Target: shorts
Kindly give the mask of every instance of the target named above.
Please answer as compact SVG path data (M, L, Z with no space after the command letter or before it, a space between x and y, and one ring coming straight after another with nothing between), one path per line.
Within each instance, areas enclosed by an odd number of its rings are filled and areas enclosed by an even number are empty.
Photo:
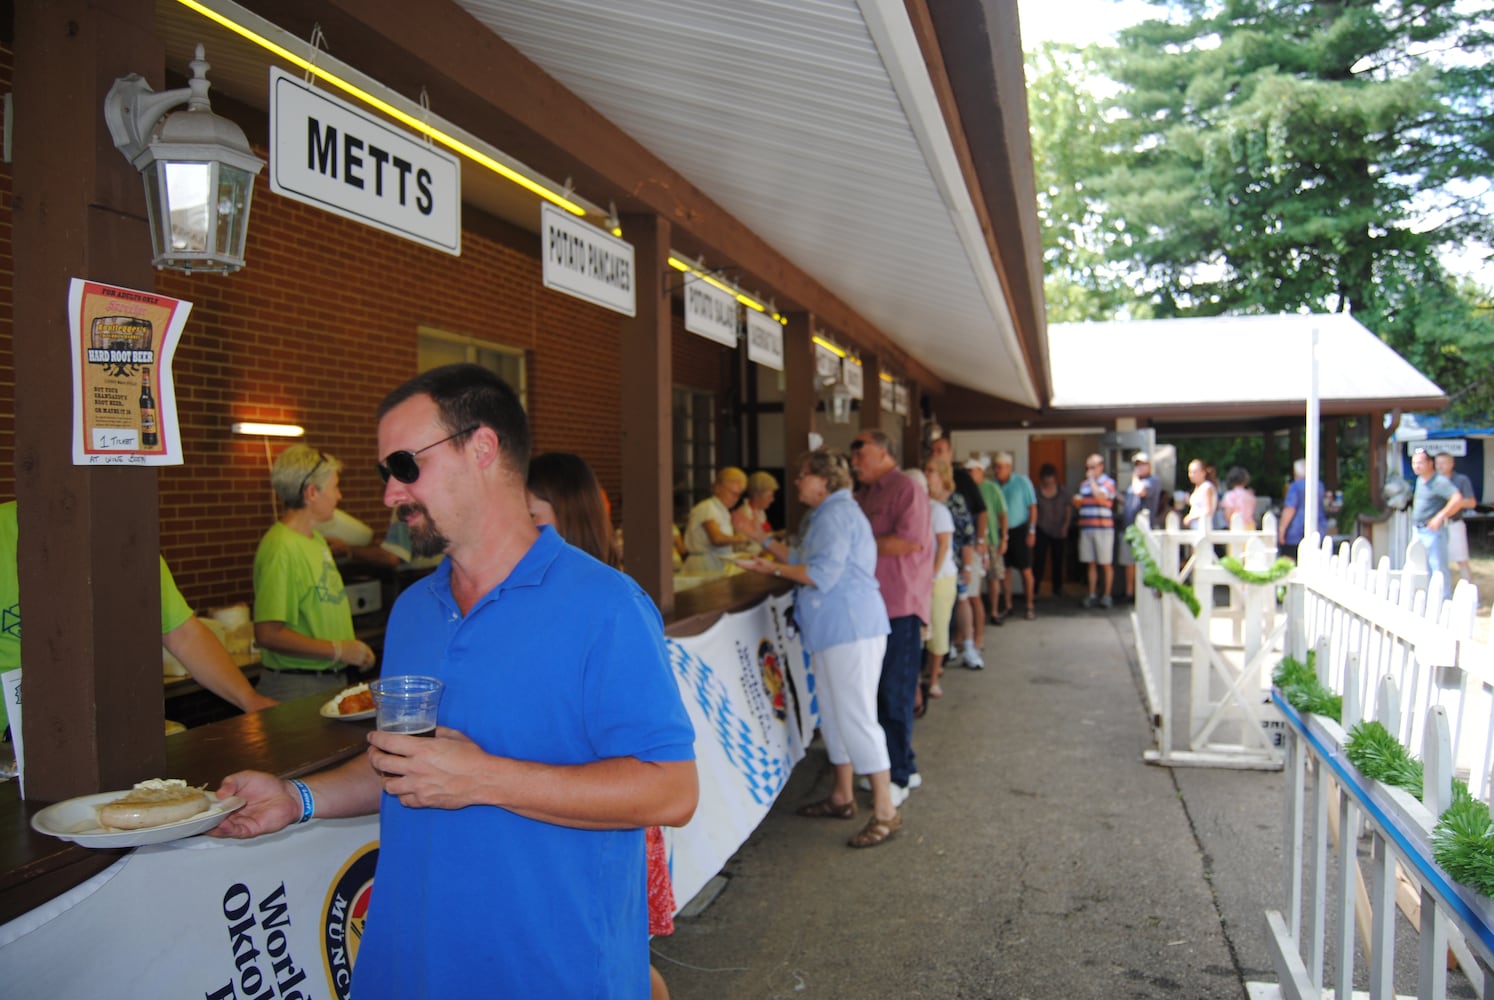
M1101 565L1112 565L1115 534L1113 529L1091 529L1080 531L1078 550L1078 558L1081 563L1095 563Z
M1468 562L1470 558L1466 522L1460 520L1448 521L1447 552L1449 564Z
M1119 543L1115 550L1115 560L1116 564L1124 566L1135 565L1135 554L1129 542L1121 533Z
M985 577L985 572L982 563L978 560L974 563L966 566L961 570L961 579L960 593L962 597L979 597Z
M936 623L948 623L955 605L956 577L952 575L934 578L930 614L930 621ZM928 637L924 644L925 649L939 656L945 656L950 651L950 631L948 627L936 626L931 629Z
M1009 528L1007 550L1005 554L1005 561L1009 569L1024 570L1031 569L1031 555L1028 538L1029 525L1025 524Z

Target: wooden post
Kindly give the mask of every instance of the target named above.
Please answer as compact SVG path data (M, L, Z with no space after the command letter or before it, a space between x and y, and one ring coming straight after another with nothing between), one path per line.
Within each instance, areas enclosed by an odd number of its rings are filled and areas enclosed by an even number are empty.
M788 314L788 323L784 329L785 400L784 405L784 448L786 480L783 493L786 526L792 531L796 530L806 511L791 480L798 471L794 464L807 447L813 423L816 400L815 381L815 361L811 333L814 318L807 311Z
M621 220L626 238L634 245L637 274L637 316L621 321L621 442L624 540L627 571L666 614L674 609L672 557L672 477L673 473L671 311L668 259L671 229L667 220L654 214L628 215Z
M71 359L67 299L70 279L80 277L151 291L155 288L141 175L113 145L102 114L105 95L113 80L136 71L161 90L165 51L155 35L153 0L60 0L15 5L15 96L13 220L16 432L16 488L20 529L17 559L24 620L22 647L27 798L45 802L122 786L163 772L165 757L162 718L157 472L152 468L91 468L72 465Z

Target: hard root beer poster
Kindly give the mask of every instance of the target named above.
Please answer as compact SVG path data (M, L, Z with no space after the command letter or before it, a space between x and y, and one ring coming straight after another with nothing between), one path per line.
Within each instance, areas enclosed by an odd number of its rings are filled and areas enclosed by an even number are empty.
M69 304L74 390L73 462L80 465L178 465L184 463L178 430L171 361L192 304L165 296L73 278L70 287Z

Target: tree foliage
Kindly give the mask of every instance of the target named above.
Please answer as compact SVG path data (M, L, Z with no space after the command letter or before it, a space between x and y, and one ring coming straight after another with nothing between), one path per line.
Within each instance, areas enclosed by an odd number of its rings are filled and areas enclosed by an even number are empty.
M1051 289L1056 292L1056 318L1109 318L1121 311L1159 316L1350 310L1449 393L1459 411L1494 413L1494 324L1486 291L1452 281L1438 260L1448 249L1494 242L1494 9L1484 0L1153 0L1161 16L1121 31L1117 46L1036 55L1032 67L1034 140Z

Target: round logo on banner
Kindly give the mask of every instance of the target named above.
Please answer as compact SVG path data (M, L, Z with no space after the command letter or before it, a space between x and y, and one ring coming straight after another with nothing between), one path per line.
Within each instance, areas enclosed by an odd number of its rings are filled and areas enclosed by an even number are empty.
M368 910L378 854L378 841L364 845L353 853L330 885L324 906L323 923L323 959L330 989L339 1000L348 1000L352 973Z
M770 698L774 717L780 721L784 721L787 714L783 671L775 646L771 640L765 638L760 641L758 647L759 668L763 678L765 687Z

